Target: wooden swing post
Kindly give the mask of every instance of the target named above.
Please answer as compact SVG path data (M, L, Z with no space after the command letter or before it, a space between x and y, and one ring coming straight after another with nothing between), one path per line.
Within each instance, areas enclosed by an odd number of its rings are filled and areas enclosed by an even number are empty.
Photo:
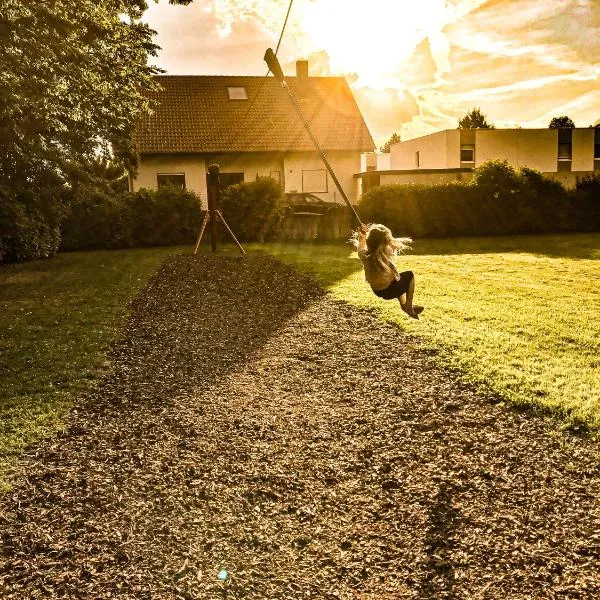
M217 240L218 234L217 225L217 221L221 222L243 255L245 251L226 222L218 207L218 203L220 192L220 188L219 175L220 171L218 163L208 166L207 183L207 197L208 209L205 214L199 233L193 254L197 254L199 246L208 222L210 224L211 252L217 252Z

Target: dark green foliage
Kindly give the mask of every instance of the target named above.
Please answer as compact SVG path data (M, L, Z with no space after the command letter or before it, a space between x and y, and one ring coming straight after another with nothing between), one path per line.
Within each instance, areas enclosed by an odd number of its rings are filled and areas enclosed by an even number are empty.
M191 192L177 188L166 187L158 190L150 190L142 189L134 193L111 194L97 191L78 196L73 200L70 213L62 226L63 243L61 248L68 250L124 248L138 246L161 246L193 243L199 229L201 215L199 201L196 195Z
M372 189L361 197L360 214L365 222L378 222L386 224L398 235L409 235L415 237L429 237L499 235L522 233L542 233L576 231L594 231L600 229L600 207L599 178L590 177L580 181L576 190L567 191L559 183L543 177L539 172L526 168L517 171L505 161L490 161L475 170L473 181L467 184L458 182L439 185L390 185Z
M158 48L153 42L154 32L141 21L147 6L146 0L113 0L106 2L91 0L57 0L50 2L3 0L0 12L0 179L2 185L0 215L0 261L36 259L52 255L59 245L58 228L65 193L70 194L78 187L79 172L97 156L99 148L113 147L116 156L129 166L135 167L135 152L131 144L131 131L136 118L149 108L146 91L154 86L153 75L160 71L148 61ZM80 201L102 221L102 211L109 211L110 202L91 197ZM175 4L189 4L191 0L170 0ZM98 239L112 236L98 233ZM106 225L115 223L106 216ZM73 210L83 212L83 205Z
M132 227L132 238L136 246L156 246L186 244L193 243L199 231L201 216L200 202L198 198L193 192L175 187L167 186L153 191L142 189L135 193L126 195L127 203L131 211Z
M380 147L380 151L383 153L389 153L390 151L390 146L397 143L401 142L401 138L399 134L397 132L393 132L389 139L388 139L384 145Z
M132 247L134 243L132 232L132 211L126 200L126 195L112 195L98 191L94 191L87 194L79 196L72 201L69 215L62 225L62 234L61 249L68 250L111 249Z
M285 208L280 184L270 177L258 178L252 182L245 182L225 188L221 193L220 206L223 215L229 226L240 241L262 241L274 239L283 219Z
M486 116L481 112L479 108L474 108L466 113L464 117L458 120L458 129L495 129L494 125L487 122Z
M50 257L56 253L60 242L59 223L64 211L64 206L61 196L62 189L56 179L48 174L45 185L35 185L35 178L28 186L26 180L20 185L9 186L0 184L0 262L18 262Z
M572 194L573 211L578 215L578 220L582 225L582 231L600 231L600 174L596 174L590 175L586 175L577 181L576 188Z
M571 118L567 116L562 116L558 117L554 117L549 124L549 128L576 128L575 124Z

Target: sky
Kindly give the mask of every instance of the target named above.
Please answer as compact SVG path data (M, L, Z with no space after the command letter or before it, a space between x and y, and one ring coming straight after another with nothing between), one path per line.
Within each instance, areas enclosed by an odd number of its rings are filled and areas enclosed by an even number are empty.
M600 0L294 0L278 56L285 75L295 75L295 60L308 60L310 76L345 75L378 148L396 131L405 140L457 126L457 120L473 108L479 108L496 127L546 128L553 116L569 115L578 128L600 123ZM151 4L143 19L157 32L155 42L162 48L151 62L171 74L228 75L266 75L267 68L262 56L268 47L275 49L290 0L196 0L187 7L169 5L167 0Z

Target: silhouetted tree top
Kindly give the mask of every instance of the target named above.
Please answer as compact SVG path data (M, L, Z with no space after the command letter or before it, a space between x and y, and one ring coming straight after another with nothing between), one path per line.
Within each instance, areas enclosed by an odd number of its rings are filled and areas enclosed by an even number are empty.
M383 153L389 153L390 151L390 146L401 141L401 137L400 136L397 132L393 132L391 136L384 145L380 147L380 151Z
M128 154L131 129L136 118L148 108L149 104L144 91L155 87L154 76L161 71L148 60L157 55L158 47L154 42L154 33L142 20L147 4L146 0L112 0L106 3L95 0L62 0L58 2L23 2L19 0L4 0L0 22L0 138L0 179L30 181L34 174L48 170L64 179L72 169L93 159L100 145L112 142ZM190 4L192 0L170 0L171 4Z
M486 116L481 112L479 108L474 108L466 113L464 117L458 120L458 129L494 129L494 125L487 122Z
M558 117L553 117L548 127L554 129L563 128L576 128L575 124L572 119L567 116L562 116Z

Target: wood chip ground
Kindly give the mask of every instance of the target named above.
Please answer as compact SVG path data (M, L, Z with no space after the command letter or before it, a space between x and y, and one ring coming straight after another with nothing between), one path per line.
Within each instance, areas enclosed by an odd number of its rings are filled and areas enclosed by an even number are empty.
M600 599L600 469L597 443L554 431L547 419L499 407L495 398L485 398L435 363L423 344L367 313L331 299L309 278L266 256L179 256L168 260L132 304L131 316L111 354L111 372L77 403L64 433L29 450L13 488L0 499L0 599L70 598L75 599L364 599Z

